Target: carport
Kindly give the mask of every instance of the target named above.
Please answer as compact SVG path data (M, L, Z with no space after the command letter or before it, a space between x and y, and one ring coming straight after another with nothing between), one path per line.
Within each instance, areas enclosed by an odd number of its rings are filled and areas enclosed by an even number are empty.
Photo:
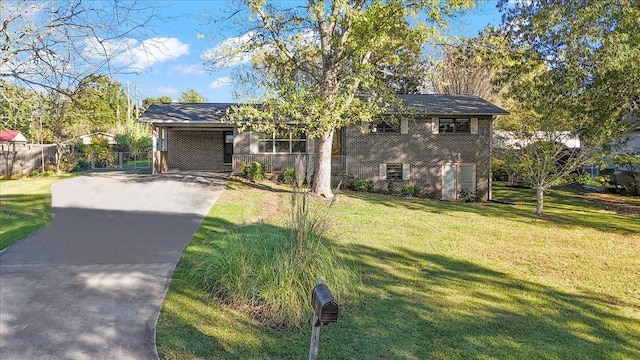
M170 170L198 170L224 172L232 172L232 157L234 150L235 127L224 122L224 117L230 107L235 104L227 103L166 103L151 105L137 121L150 124L153 128L153 173L157 174Z

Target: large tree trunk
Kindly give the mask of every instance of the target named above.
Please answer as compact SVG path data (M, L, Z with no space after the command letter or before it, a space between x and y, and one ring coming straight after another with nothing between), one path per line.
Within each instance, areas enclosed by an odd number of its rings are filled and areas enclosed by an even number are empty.
M536 208L536 214L538 215L542 215L543 213L544 199L544 187L540 186L536 187L536 197L537 201Z
M321 137L316 140L315 170L312 191L313 194L328 198L332 198L333 194L331 190L331 152L335 130L331 129L323 134Z

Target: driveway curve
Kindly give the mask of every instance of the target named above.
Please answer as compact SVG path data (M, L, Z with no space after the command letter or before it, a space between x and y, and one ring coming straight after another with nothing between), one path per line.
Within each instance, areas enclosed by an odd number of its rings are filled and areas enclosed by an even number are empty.
M116 173L82 176L57 183L52 188L53 219L50 226L4 250L0 255L0 359L19 359L158 359L155 344L155 326L171 275L184 249L226 184L225 175L192 172L149 175Z

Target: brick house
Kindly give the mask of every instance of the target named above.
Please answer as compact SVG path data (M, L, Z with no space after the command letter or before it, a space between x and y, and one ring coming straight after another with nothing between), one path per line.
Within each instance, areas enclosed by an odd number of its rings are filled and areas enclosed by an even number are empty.
M457 199L461 190L480 194L485 200L491 197L492 124L496 116L509 114L506 111L476 96L456 95L421 94L399 96L409 111L401 115L395 114L399 120L390 121L391 116L374 123L361 123L337 130L334 141L332 163L334 178L351 177L372 181L379 187L386 186L388 181L417 184L439 199ZM151 124L154 130L154 173L169 170L203 170L233 172L240 172L241 163L256 161L263 163L269 171L277 172L294 166L295 159L301 155L313 157L314 141L301 133L266 134L253 131L240 132L236 127L225 122L225 115L232 103L172 103L151 105L138 121Z

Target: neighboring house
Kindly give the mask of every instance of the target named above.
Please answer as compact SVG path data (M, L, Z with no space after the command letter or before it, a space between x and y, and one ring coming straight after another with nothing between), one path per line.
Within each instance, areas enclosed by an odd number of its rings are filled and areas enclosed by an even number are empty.
M635 118L628 120L635 124L634 125L633 129L629 132L623 135L614 141L611 154L604 167L597 165L586 166L585 169L592 177L596 178L600 176L610 176L612 181L621 185L629 185L631 182L629 176L629 170L633 170L626 167L616 167L612 159L614 157L619 154L636 155L640 155L640 121ZM637 166L633 169L636 174L640 174L640 166Z
M478 194L485 199L490 198L491 186L490 173L492 153L492 125L496 115L507 115L506 111L476 96L423 94L399 96L409 111L394 122L384 118L375 123L353 125L337 130L334 141L332 163L334 178L354 177L375 182L378 187L386 187L387 181L404 182L419 185L435 197L443 199L457 199L461 189ZM241 132L234 126L225 122L227 111L234 103L171 103L151 105L137 121L152 124L154 131L154 172L159 173L170 169L239 172L242 164L257 161L266 165L269 171L281 171L289 167L294 167L295 159L301 155L313 157L314 141L305 137L304 133L268 134L252 131Z
M575 154L583 148L579 136L569 131L556 131L552 132L538 131L527 132L529 131L518 132L499 130L495 130L493 134L493 147L498 151L507 149L519 151L539 142L546 143L555 143L559 147L554 147L554 151L558 150L562 152L557 155L559 156L556 160L556 165L562 164L573 154ZM500 180L506 180L508 186L519 186L530 187L530 184L524 181L515 173L506 174L508 178Z
M4 151L8 151L10 150L15 151L16 147L22 145L26 145L28 141L24 135L18 130L0 130L0 150Z
M115 145L117 144L116 135L108 133L102 132L94 132L96 133L85 134L87 135L82 135L78 137L82 142L82 144L86 145L90 145L93 144L94 139L106 139L109 145Z
M563 145L568 149L581 149L581 142L578 136L568 131L545 132L539 131L526 134L526 137L519 137L513 132L499 130L495 130L493 143L495 148L500 149L512 148L515 149L522 148L541 140L546 141L554 141Z

